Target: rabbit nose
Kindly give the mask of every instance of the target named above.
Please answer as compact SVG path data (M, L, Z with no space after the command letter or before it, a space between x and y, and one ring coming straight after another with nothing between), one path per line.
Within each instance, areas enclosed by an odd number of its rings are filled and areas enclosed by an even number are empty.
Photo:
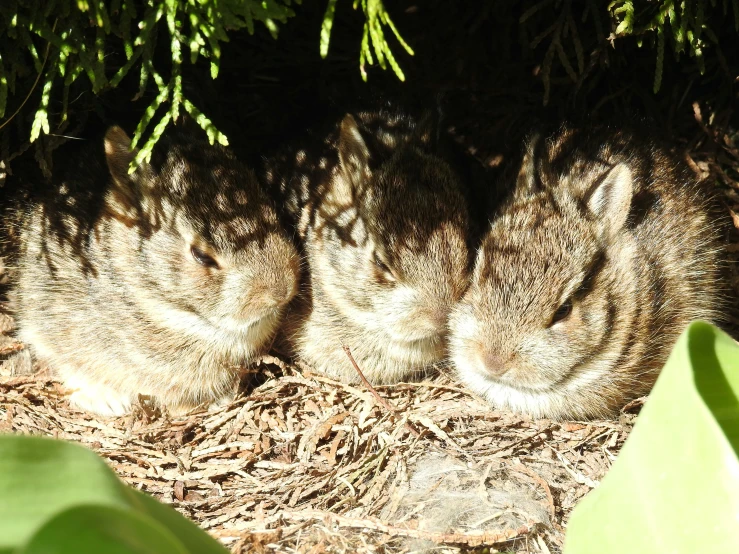
M267 308L277 308L290 302L297 292L298 287L299 271L297 264L293 264L291 267L263 276L263 288L262 303Z
M279 307L285 303L285 297L281 294L276 292L271 294L265 295L262 300L263 302L263 307L266 309L271 309Z
M276 308L287 304L295 295L297 289L293 282L286 281L281 283L275 283L267 293L263 297L263 303L266 308Z
M499 355L492 352L487 351L481 353L480 358L481 363L484 369L494 377L500 377L508 370L505 359Z
M429 311L427 316L429 324L435 329L441 331L446 328L447 321L449 313L449 309L443 306L439 306L434 309Z
M290 280L286 280L275 287L271 295L275 306L286 304L294 297L297 290L296 283Z

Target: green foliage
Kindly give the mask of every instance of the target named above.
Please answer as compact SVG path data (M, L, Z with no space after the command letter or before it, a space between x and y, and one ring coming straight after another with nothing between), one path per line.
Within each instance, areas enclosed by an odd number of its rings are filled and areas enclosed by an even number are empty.
M68 117L70 89L78 80L86 78L95 95L117 86L129 73L138 72L139 90L134 99L141 98L153 83L155 97L142 116L133 138L133 145L140 143L153 124L153 129L138 153L135 163L150 159L152 148L169 123L184 110L206 131L211 142L228 143L227 139L183 92L182 71L184 63L195 64L200 57L209 59L212 79L218 76L223 44L229 40L229 34L244 29L253 34L256 22L263 24L275 38L279 25L294 15L291 5L301 0L50 0L44 3L33 0L3 0L0 4L0 118L13 105L14 111L0 125L0 130L19 114L32 96L40 88L40 99L31 108L34 114L30 127L30 142L36 141L41 134L50 134L53 125L65 124ZM372 50L383 69L388 63L400 79L404 77L383 35L383 26L390 28L405 49L412 52L399 35L381 0L357 0L355 8L360 5L367 18L360 56L361 73L366 79L365 64L373 62ZM336 0L330 0L321 36L321 52L327 53ZM162 40L169 44L170 62L164 69L155 65L155 49ZM53 114L50 105L55 93L61 89L61 109ZM9 161L10 153L4 150L0 158ZM110 54L116 52L123 55L111 58L120 63L111 62ZM36 74L32 83L26 77ZM22 102L12 102L23 96Z
M589 50L599 53L603 62L608 63L609 55L608 50L616 46L618 39L635 36L640 46L645 44L655 50L654 94L660 90L666 50L671 50L678 59L683 53L696 60L700 74L705 72L705 52L719 43L719 34L716 29L732 12L734 32L739 32L739 0L613 0L608 4L590 0L575 2L571 0L539 0L528 7L519 19L529 48L535 49L541 45L546 45L541 65L541 75L544 86L544 104L549 102L553 69L560 66L572 82L580 84L588 69L584 53ZM735 35L731 40L739 39Z
M548 103L551 85L551 72L555 55L572 81L576 83L585 70L585 59L583 46L580 37L581 33L573 13L571 0L560 1L542 0L525 11L520 18L520 22L523 26L536 14L552 4L555 11L559 10L553 22L535 35L529 46L534 49L547 38L549 42L542 64L542 79L544 86L544 104ZM581 23L592 23L599 40L604 40L602 25L598 8L591 0L586 5L582 14ZM570 60L574 56L575 66ZM538 26L532 30L539 31Z
M9 435L0 437L0 554L50 554L105 553L122 554L186 553L222 554L227 551L196 525L169 507L125 485L105 463L92 452L78 445L40 437Z
M169 123L185 112L195 119L213 142L227 143L226 137L213 125L206 110L183 91L183 72L187 66L206 59L212 79L218 76L223 48L233 34L243 29L252 34L259 23L275 37L281 24L295 15L293 9L300 0L47 0L1 0L0 5L0 119L0 167L34 143L38 160L47 174L51 151L59 136L78 112L70 109L80 94L90 91L97 95L116 87L127 77L126 86L139 84L134 99L146 98L151 103L143 111L133 142L140 145L137 162L150 158L152 147ZM653 90L660 91L666 57L671 54L696 66L685 72L689 75L714 69L717 58L724 67L720 39L726 44L739 39L739 0L612 0L608 3L595 0L529 0L525 3L486 0L479 6L479 19L491 18L502 31L491 39L505 52L514 41L501 22L518 20L517 34L528 60L538 69L544 88L544 104L549 102L553 84L574 83L575 93L599 66L602 71L612 60L629 63L620 56L622 43L637 42L653 52L655 68ZM368 65L376 63L384 69L390 68L401 81L406 77L394 54L401 48L413 55L389 14L384 0L352 0L353 8L364 15L364 26L356 41L359 47L359 71L365 81ZM319 41L320 54L326 58L340 0L326 0ZM443 17L445 12L438 10L426 17ZM14 121L12 141L7 128Z
M669 37L674 53L678 56L684 53L696 59L701 75L705 72L704 52L709 44L718 44L717 34L711 26L711 16L720 19L729 16L729 10L733 10L734 30L739 32L739 0L731 0L731 9L728 0L661 0L657 2L642 0L613 0L608 7L617 26L613 37L636 35L642 40L648 37L656 48L656 65L653 92L658 92L661 86L662 72L666 42Z
M671 355L616 462L600 486L581 501L571 515L564 550L566 554L642 552L668 552L678 554L735 552L739 543L739 527L736 519L739 507L739 345L726 334L706 323L696 322L682 335Z
M405 81L405 75L396 60L384 35L383 25L388 27L405 50L410 54L414 54L412 48L404 41L393 22L390 18L381 0L354 0L353 6L355 10L361 5L362 10L366 18L363 30L361 45L359 65L363 80L367 81L366 63L373 64L374 60L372 52L374 51L378 63L384 70L389 64L395 74L401 81ZM323 58L327 56L337 0L328 0L327 8L325 13L321 31L320 53Z
M212 77L217 77L222 43L228 40L227 31L245 28L252 34L255 22L262 22L274 36L277 32L277 22L283 22L292 15L291 0L200 0L196 1L154 0L138 3L133 0L53 0L43 3L32 0L5 0L0 5L0 18L3 30L0 37L0 116L6 112L9 97L26 92L25 99L2 125L6 125L19 113L38 85L42 87L41 98L31 125L30 142L35 141L41 133L50 134L50 99L53 91L61 86L63 99L60 113L56 114L59 124L67 119L70 86L85 75L94 94L118 85L124 77L135 69L139 72L139 96L143 95L151 79L158 91L155 100L146 111L136 131L134 142L139 142L155 116L159 112L159 119L149 139L140 151L137 162L150 158L152 147L170 120L177 118L181 108L196 119L212 141L227 143L226 139L183 93L182 84L183 53L189 52L188 61L194 64L200 56L210 59ZM156 44L159 39L170 42L171 64L166 80L153 61ZM125 52L125 62L119 67L109 67L107 53L116 46ZM36 80L27 92L21 88L22 77L36 72ZM166 36L160 37L165 28Z

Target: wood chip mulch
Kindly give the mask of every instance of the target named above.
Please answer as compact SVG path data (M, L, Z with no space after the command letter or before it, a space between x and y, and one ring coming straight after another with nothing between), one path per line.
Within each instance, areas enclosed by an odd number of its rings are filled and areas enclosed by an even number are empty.
M12 360L24 352L24 346L6 337L0 351L6 362L0 368L0 431L44 435L81 443L101 455L125 482L172 506L202 526L234 552L406 552L413 551L456 552L488 547L488 551L547 553L561 551L566 521L572 508L604 476L629 433L635 415L628 409L618 421L558 422L531 419L494 410L443 375L421 382L379 387L375 393L390 405L385 407L367 387L345 385L267 356L247 371L262 383L245 389L229 406L174 418L141 405L130 417L99 419L70 408L65 391L45 369L31 375L14 375Z

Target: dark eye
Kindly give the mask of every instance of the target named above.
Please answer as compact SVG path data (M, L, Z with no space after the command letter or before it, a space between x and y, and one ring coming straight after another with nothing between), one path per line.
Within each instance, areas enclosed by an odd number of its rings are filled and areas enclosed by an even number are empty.
M219 266L216 260L210 255L205 252L199 248L195 246L191 246L190 250L194 260L204 267L208 268L219 269Z
M373 263L377 268L383 280L387 282L394 282L395 278L392 272L386 263L385 264L376 252L373 255Z
M568 299L556 310L552 318L550 325L553 325L567 318L571 314L573 306L572 304L572 300Z

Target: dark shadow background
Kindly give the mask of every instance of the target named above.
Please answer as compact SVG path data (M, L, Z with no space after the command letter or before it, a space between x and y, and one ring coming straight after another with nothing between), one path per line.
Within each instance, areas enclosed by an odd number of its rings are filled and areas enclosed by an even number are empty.
M299 131L344 111L377 104L388 98L412 111L442 106L448 127L485 162L504 154L536 121L647 121L650 127L687 148L715 152L721 148L721 134L736 134L737 78L739 74L739 40L731 10L722 18L720 8L708 14L707 20L720 42L705 49L705 73L700 75L696 60L683 53L677 60L669 40L665 52L661 89L653 94L656 59L653 34L645 34L640 49L637 36L608 40L613 29L605 5L581 0L566 0L546 3L531 16L529 9L540 1L492 0L478 1L418 0L386 0L385 4L399 31L416 52L410 57L386 28L386 35L407 79L402 84L391 71L370 66L368 83L361 81L358 62L364 16L347 0L338 1L328 59L319 57L319 35L326 2L307 2L293 7L297 15L280 27L279 39L273 39L262 24L256 24L254 36L244 31L230 34L230 43L224 43L219 78L211 81L209 62L201 58L196 66L183 65L186 94L228 137L233 147L249 160L275 148ZM152 86L140 100L132 101L138 89L138 72L133 70L118 88L94 97L81 78L76 90L70 91L72 124L66 134L87 139L115 121L132 133L142 113L155 96ZM557 55L552 56L549 102L545 107L544 66L552 35L541 36L566 11L577 31L562 36L563 52L577 75L574 81ZM166 76L170 52L167 32L163 26L159 32L156 68ZM106 58L111 75L124 61L122 52L113 47ZM13 166L33 173L31 151ZM722 168L731 180L739 180L732 160ZM693 105L698 101L704 124L696 121ZM596 22L589 7L595 5L602 11ZM578 49L581 53L582 71L577 67Z

